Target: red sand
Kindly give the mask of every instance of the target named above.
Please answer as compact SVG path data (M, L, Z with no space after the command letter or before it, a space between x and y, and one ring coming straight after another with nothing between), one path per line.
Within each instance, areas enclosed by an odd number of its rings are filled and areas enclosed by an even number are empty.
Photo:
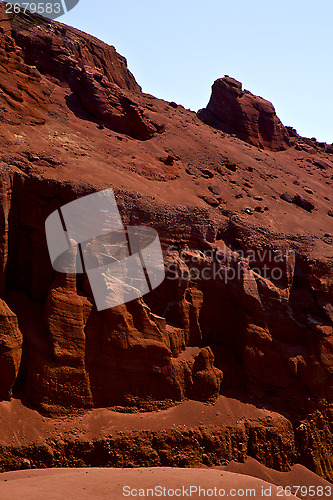
M252 458L248 458L244 463L231 462L226 466L219 468L222 470L243 474L259 478L270 483L283 486L283 487L300 485L304 488L308 488L307 494L302 495L299 492L298 497L306 499L317 498L317 495L311 495L309 489L310 485L315 487L320 486L331 488L333 493L333 488L329 482L314 473L303 466L298 464L295 465L290 472L280 472L266 467L261 464ZM323 495L322 498L331 498L330 494L326 495ZM325 491L329 493L329 488Z
M27 408L18 400L0 403L0 444L25 445L42 442L46 439L66 438L77 439L83 438L89 440L102 437L112 432L121 432L128 433L132 431L150 430L181 429L193 428L201 425L232 426L242 427L247 422L267 423L271 421L284 423L286 419L278 413L264 409L259 408L252 404L244 403L235 399L220 396L214 405L190 400L182 402L178 405L165 410L141 413L121 413L104 408L100 409L94 409L70 418L48 418L41 415L35 410Z
M153 497L152 492L148 495L147 488L154 488L158 486L167 488L165 494L161 494L162 498L172 498L172 494L168 495L168 489L176 490L174 497L179 496L184 486L190 495L190 488L195 486L206 490L206 498L209 494L211 489L217 488L217 498L222 498L218 493L221 489L225 490L225 497L240 498L269 498L273 499L282 498L298 498L283 493L282 489L256 478L234 473L200 469L181 469L167 468L141 469L57 469L11 472L2 474L0 478L0 494L2 500L12 500L18 498L22 500L47 500L108 499L135 498L135 493L139 496L144 497L139 491L133 492L133 495L123 495L133 489L142 490L146 497ZM195 499L204 498L203 491L199 492L192 491L190 498ZM262 494L263 488L266 492L266 496ZM186 493L181 496L186 499ZM123 490L125 486L129 487Z

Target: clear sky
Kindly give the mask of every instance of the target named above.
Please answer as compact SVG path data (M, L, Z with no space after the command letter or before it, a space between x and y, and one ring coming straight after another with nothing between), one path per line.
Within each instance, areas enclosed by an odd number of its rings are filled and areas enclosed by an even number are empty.
M167 100L173 100L195 111L207 104L214 80L227 74L242 82L244 88L271 101L284 124L294 126L301 135L333 143L333 102L332 95L333 73L333 0L174 0L81 0L76 7L58 20L87 32L112 45L127 58L129 67L144 91Z

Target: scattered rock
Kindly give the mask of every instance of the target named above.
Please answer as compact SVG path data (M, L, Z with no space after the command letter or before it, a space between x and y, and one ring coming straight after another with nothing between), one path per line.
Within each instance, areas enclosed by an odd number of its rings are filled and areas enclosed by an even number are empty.
M174 164L175 158L173 156L169 155L165 156L158 159L164 164L168 166L172 166Z
M220 190L221 191L219 186L217 185L210 185L208 188L213 194L218 195L220 194Z
M305 199L299 194L297 194L293 196L287 193L284 193L280 195L281 199L289 203L292 203L309 212L313 212L312 211L315 207L312 202L309 201Z
M204 169L200 171L202 172L201 173L202 177L206 178L209 179L207 178L212 178L214 177L214 173L213 173L209 170L208 169Z
M327 170L331 168L332 168L328 163L323 160L314 160L313 163L315 166L322 170Z
M220 204L220 200L217 198L213 196L203 194L198 196L205 201L208 204L214 207L218 206Z
M315 154L316 152L316 151L315 147L309 145L304 143L298 143L295 145L295 149L299 151L304 151L310 154Z
M293 196L287 193L284 193L280 195L280 198L285 201L289 203L293 203Z
M198 177L201 173L197 168L191 165L188 165L185 170L187 174L196 177Z
M298 137L298 134L296 129L290 126L287 126L285 127L290 137Z
M225 162L224 164L227 169L233 172L236 172L237 168L237 165L233 163L228 161L229 162Z
M293 203L303 209L309 212L313 212L312 211L315 207L312 202L309 201L303 198L301 195L297 194L298 195L295 195L293 199Z
M21 465L21 469L30 469L32 465L30 460L26 458L24 458L23 460L22 458Z

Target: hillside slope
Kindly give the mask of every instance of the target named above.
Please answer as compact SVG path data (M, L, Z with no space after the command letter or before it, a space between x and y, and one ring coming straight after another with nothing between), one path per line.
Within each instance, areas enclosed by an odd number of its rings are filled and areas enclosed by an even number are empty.
M333 214L332 210L333 146L300 137L291 127L284 127L274 115L271 104L246 92L235 97L228 103L239 111L214 115L194 112L143 93L125 64L126 60L109 46L73 28L29 14L6 15L0 3L0 137L1 194L0 289L1 293L0 358L0 396L4 401L13 395L42 412L67 413L74 409L119 406L127 408L155 409L187 398L211 402L220 394L286 413L293 429L294 459L332 479L333 317ZM86 277L60 274L52 270L45 237L45 220L54 210L79 197L112 186L125 225L148 225L158 230L163 247L167 277L159 288L140 299L116 308L97 312ZM267 140L271 122L280 132L284 148ZM240 127L228 128L235 117L240 116Z

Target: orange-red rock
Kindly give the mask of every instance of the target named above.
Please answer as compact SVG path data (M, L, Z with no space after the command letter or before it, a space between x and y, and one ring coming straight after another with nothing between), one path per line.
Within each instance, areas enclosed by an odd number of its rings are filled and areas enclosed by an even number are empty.
M17 377L21 361L23 336L19 328L18 321L16 315L13 313L5 302L1 300L0 303L0 399L10 399L12 393L12 389Z
M5 303L0 337L0 368L3 398L8 398L14 383L14 393L39 409L54 411L115 405L145 409L187 398L213 400L218 392L289 410L296 422L333 403L332 314L332 191L333 157L326 146L282 127L270 103L241 90L240 84L228 78L217 82L208 111L218 113L208 127L191 111L142 93L121 56L111 47L72 28L31 15L6 16L1 3L0 64L0 166L1 174L0 207L0 293ZM101 313L96 310L86 276L56 275L51 266L45 236L45 219L55 210L74 199L108 187L113 187L124 225L147 225L157 228L163 247L167 277L159 288L139 300ZM321 463L323 474L330 474L332 457L326 459L318 437L315 464ZM220 90L226 101L228 114L221 114ZM218 115L226 120L220 128ZM307 437L302 443L308 451ZM293 203L286 202L285 192Z
M289 139L287 131L277 116L273 105L268 101L247 91L242 89L242 84L233 78L226 76L215 81L212 87L212 94L209 102L206 108L199 111L198 115L201 120L229 134L234 134L241 139L249 143L262 148L266 148L276 151L286 149L289 144Z

